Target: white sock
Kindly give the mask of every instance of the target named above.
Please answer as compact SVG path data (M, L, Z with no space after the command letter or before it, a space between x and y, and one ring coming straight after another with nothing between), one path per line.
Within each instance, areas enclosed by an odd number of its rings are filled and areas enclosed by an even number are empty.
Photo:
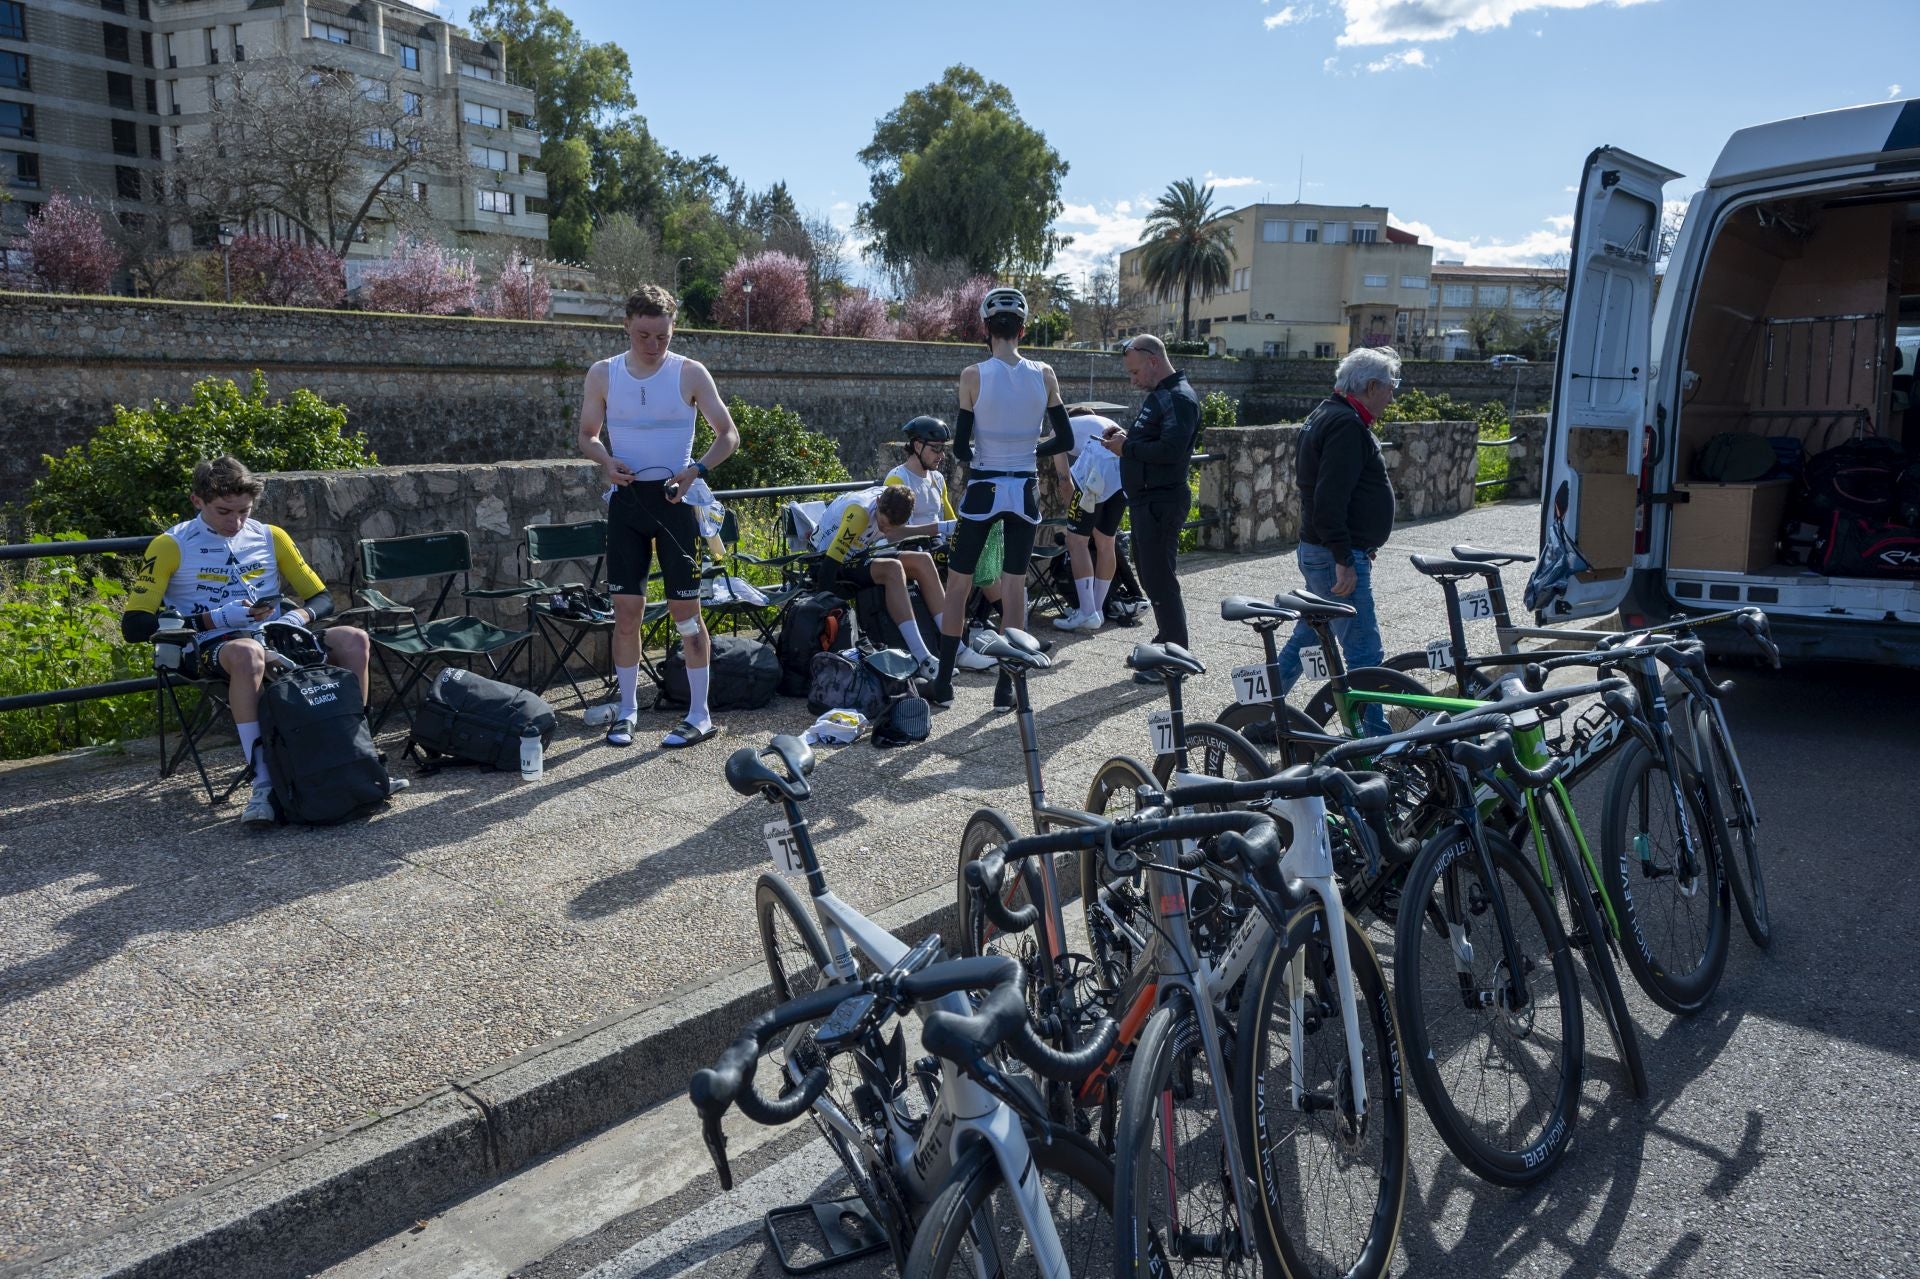
M1096 588L1097 577L1088 577L1075 579L1079 610L1085 612L1092 612L1097 608L1096 597Z
M265 750L255 750L261 735L257 721L236 724L240 748L244 758L252 764L254 777L253 785L256 790L271 785Z
M686 669L689 688L690 704L686 719L697 727L704 728L711 724L708 704L709 666L695 668L689 665Z
M1093 611L1104 618L1104 604L1111 585L1111 579L1101 579L1096 577L1091 580L1093 584Z
M631 717L637 714L637 685L639 668L637 663L629 666L615 666L620 698L616 717L621 718Z
M896 624L901 630L903 639L912 655L918 660L923 661L928 660L931 655L918 629L916 622L912 617Z

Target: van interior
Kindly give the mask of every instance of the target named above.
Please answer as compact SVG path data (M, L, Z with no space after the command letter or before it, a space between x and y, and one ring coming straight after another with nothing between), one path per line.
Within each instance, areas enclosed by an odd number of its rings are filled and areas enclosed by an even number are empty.
M1675 492L1688 495L1672 506L1665 545L1669 587L1677 602L1695 606L1749 602L1792 611L1920 618L1920 580L1830 577L1815 567L1813 525L1797 522L1794 477L1806 459L1850 440L1874 436L1899 447L1908 463L1920 460L1920 397L1915 394L1915 356L1920 353L1920 191L1890 199L1883 191L1869 198L1826 195L1748 203L1725 215L1701 273L1684 342L1671 471ZM1761 437L1778 459L1769 475L1751 483L1702 483L1702 451L1723 434ZM1721 440L1715 449L1757 445Z

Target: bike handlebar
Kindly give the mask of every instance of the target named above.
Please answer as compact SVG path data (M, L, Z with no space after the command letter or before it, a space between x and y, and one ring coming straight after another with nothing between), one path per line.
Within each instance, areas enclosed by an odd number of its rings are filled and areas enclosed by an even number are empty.
M1376 756L1395 746L1423 746L1481 734L1507 731L1511 726L1505 706L1488 705L1470 712L1458 719L1444 718L1426 722L1400 732L1381 736L1351 739L1324 754L1319 762L1330 765L1361 756Z
M824 1063L813 1066L799 1084L770 1099L761 1095L752 1082L767 1041L779 1032L827 1014L861 990L855 985L832 985L794 999L754 1017L724 1052L714 1067L697 1071L689 1083L689 1096L702 1117L703 1133L715 1163L723 1191L732 1189L732 1175L725 1156L726 1141L719 1123L728 1106L736 1105L753 1121L769 1126L785 1123L805 1112L825 1089L829 1076Z
M1117 1039L1118 1028L1110 1017L1103 1017L1090 1042L1071 1052L1056 1049L1042 1041L1033 1029L1026 997L1026 975L1018 963L1007 957L992 957L936 966L929 974L946 967L967 964L1005 966L994 977L991 990L972 1013L963 1014L937 1009L923 1018L922 1043L927 1050L977 1074L990 1071L982 1059L996 1047L1003 1046L1041 1077L1077 1084L1105 1059ZM947 982L937 991L942 994L961 989L977 989L985 982L971 980L958 983Z

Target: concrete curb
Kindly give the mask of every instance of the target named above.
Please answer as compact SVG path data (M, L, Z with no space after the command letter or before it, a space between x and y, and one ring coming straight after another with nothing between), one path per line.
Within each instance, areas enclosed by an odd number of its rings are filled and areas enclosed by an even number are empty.
M762 964L755 964L618 1014L432 1093L110 1227L54 1246L0 1269L0 1279L192 1279L216 1273L226 1279L311 1275L553 1151L683 1092L692 1072L716 1058L752 1012L764 1007L769 989ZM937 930L952 943L956 916L954 887L941 883L876 913L877 923L910 940Z

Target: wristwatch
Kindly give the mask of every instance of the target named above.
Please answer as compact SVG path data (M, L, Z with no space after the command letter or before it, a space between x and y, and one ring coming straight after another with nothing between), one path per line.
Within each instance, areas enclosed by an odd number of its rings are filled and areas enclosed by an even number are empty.
M695 459L692 463L693 467L698 471L701 479L707 478L709 474L709 469L702 461Z

